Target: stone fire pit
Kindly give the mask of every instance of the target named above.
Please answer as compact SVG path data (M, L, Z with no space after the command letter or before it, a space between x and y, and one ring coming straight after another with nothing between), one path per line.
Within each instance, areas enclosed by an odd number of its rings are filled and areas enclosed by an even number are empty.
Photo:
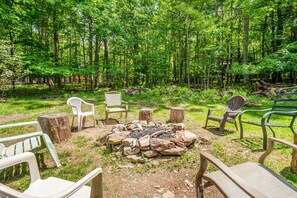
M132 123L115 125L112 130L112 133L107 136L107 144L112 146L112 150L117 152L121 151L125 155L127 156L143 154L142 155L148 158L154 157L160 155L180 155L187 151L187 146L193 144L197 139L197 135L186 130L184 124L180 123L176 124L168 124L156 123L150 122L148 125L146 121L133 121Z

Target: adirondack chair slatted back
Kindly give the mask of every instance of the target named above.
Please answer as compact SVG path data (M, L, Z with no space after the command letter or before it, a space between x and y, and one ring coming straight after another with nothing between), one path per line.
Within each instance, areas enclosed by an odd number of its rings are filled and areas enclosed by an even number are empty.
M23 140L25 141L17 142L16 144L6 147L6 154L5 152L6 157L10 157L15 155L30 151L34 151L36 149L41 147L43 143L41 141L40 136L36 137L34 137L27 139Z
M234 96L230 99L229 100L227 104L228 108L227 106L227 111L231 111L236 111L235 112L233 113L229 113L228 116L229 117L233 118L234 120L238 113L239 112L236 112L237 111L240 111L243 106L244 106L246 99L242 96Z
M108 92L106 93L105 94L105 102L108 107L117 106L121 106L122 104L122 97L120 92Z
M82 111L81 106L82 108L82 99L81 99L77 97L72 97L67 100L67 104L71 106L72 110L74 115L79 114L77 113Z
M11 124L3 125L0 126L0 129L3 129L15 127L20 127L35 126L36 128L36 132L28 133L20 135L2 138L0 138L0 159L9 157L30 151L32 152L36 152L44 148L48 149L51 156L58 167L61 166L56 150L52 142L47 134L43 133L42 129L37 121L33 121L31 122L27 122Z

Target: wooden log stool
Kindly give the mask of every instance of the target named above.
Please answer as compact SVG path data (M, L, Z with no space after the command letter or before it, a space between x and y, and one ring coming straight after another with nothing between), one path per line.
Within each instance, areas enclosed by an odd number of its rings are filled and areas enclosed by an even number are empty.
M183 111L185 111L184 107L171 107L171 109L169 121L173 123L179 123L183 121L184 120L184 116L185 112Z
M151 120L152 122L153 110L154 109L148 108L142 108L139 113L139 120L146 120L147 122L148 125L150 122Z
M38 117L37 119L44 133L48 134L51 140L54 142L58 143L71 137L71 130L68 116L65 114L54 114L52 115L43 115Z

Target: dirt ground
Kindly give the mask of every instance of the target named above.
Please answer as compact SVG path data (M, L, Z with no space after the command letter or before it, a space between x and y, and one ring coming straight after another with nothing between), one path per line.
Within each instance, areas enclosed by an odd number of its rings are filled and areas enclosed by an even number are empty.
M111 170L115 167L112 165L103 166L103 181L104 197L111 198L189 198L196 197L195 190L195 175L198 170L196 169L176 168L176 170L170 170L163 167L158 167L158 163L155 163L153 161L159 161L165 160L163 163L167 163L166 159L152 159L151 162L156 164L155 171L141 172L136 172L134 168L142 169L143 164L128 164L119 168L115 171ZM100 120L98 125L95 127L89 127L93 124L90 122L85 123L88 126L81 131L77 132L77 128L73 128L72 136L69 140L56 144L57 153L61 153L65 150L71 150L75 151L76 148L73 142L74 139L79 136L83 136L95 142L99 137L110 132L115 123L111 123L105 126ZM205 190L205 197L214 198L218 198L223 197L216 187L210 187ZM18 120L27 116L19 113L14 115L8 116L0 118L0 124L9 121ZM199 126L198 135L214 137L215 135L206 130ZM50 159L45 162L48 167L54 167L54 164ZM91 160L100 161L101 157L98 155ZM187 127L188 130L191 130L191 127ZM179 157L172 157L175 159ZM195 133L197 133L196 129Z
M182 169L170 170L156 167L156 171L152 172L142 172L140 173L135 171L134 167L141 169L144 164L134 164L130 163L117 169L116 172L111 170L115 167L111 165L103 168L104 192L104 197L113 198L113 197L134 198L186 198L196 197L195 190L195 174L197 173L197 169ZM108 133L114 125L114 123L107 125L102 124L104 123L100 123L96 128L88 127L79 132L72 133L72 138L78 136L82 136L93 139L95 141L98 137L98 135L102 136ZM205 188L205 197L214 198L223 197L219 191L214 187ZM58 152L66 148L73 146L70 140L62 144L58 144L57 147ZM213 136L215 135L202 128L199 131L199 135L207 135ZM166 159L159 159L151 159L159 162ZM87 125L91 125L91 123L87 123Z

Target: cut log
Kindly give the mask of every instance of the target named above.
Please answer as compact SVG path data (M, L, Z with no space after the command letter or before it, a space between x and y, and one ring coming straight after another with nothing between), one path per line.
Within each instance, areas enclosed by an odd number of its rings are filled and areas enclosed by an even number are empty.
M171 110L170 114L170 118L169 121L175 123L179 123L183 121L184 119L184 108L182 107L172 107Z
M55 114L53 115L43 115L38 117L37 119L44 133L48 134L49 136L52 141L58 143L71 137L71 130L68 116L65 114Z
M148 125L150 122L151 120L152 122L153 110L154 109L148 108L142 108L139 113L139 120L146 120L147 122Z
M294 173L297 173L297 150L295 149L293 149L292 153L291 168ZM294 136L294 143L296 146L297 142L297 134L295 131Z

